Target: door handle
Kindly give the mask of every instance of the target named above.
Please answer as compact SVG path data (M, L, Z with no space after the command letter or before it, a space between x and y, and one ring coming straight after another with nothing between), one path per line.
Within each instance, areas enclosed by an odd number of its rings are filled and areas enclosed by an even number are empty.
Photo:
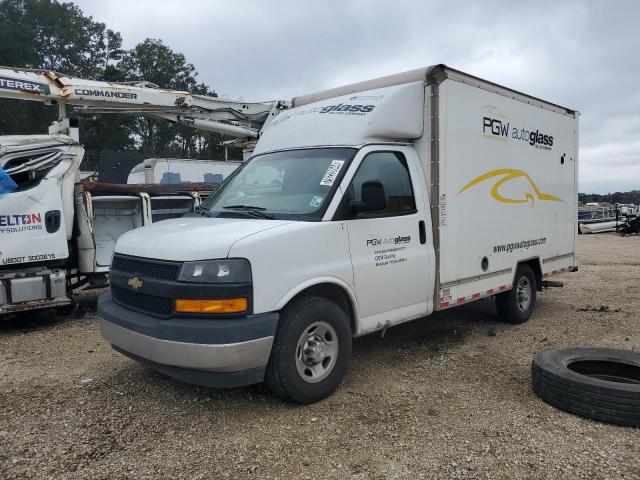
M53 233L57 232L60 227L61 223L61 210L50 210L45 213L45 225L47 233Z
M419 224L419 235L421 245L426 243L426 228L425 221L420 219Z

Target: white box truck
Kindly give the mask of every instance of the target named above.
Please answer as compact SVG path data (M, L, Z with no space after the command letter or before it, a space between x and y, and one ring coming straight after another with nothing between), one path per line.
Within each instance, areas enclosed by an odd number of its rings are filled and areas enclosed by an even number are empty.
M352 339L410 320L428 321L431 313L486 297L495 297L498 312L506 322L522 323L532 315L537 295L547 277L576 269L578 142L578 113L444 66L438 65L292 99L292 108L279 113L264 130L251 157L204 203L198 216L166 221L126 233L117 242L111 268L111 291L102 295L98 307L102 334L116 350L173 378L200 385L226 387L265 381L281 397L299 403L313 402L328 396L342 381L350 360Z

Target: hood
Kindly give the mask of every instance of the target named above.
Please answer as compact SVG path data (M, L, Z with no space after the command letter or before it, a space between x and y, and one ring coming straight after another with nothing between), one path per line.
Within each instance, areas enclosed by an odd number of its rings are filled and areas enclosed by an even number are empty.
M115 249L117 253L141 257L179 261L203 260L207 259L226 258L232 245L239 240L254 234L291 223L291 221L236 218L185 217L177 219L166 220L127 232L118 239Z

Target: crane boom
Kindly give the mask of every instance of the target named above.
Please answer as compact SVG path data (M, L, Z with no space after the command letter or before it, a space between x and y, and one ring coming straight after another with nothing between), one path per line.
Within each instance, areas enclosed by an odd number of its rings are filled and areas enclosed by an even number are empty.
M8 98L33 101L59 105L59 119L50 129L50 133L59 133L69 127L65 106L70 105L80 112L109 113L129 113L150 116L184 124L200 129L248 140L257 138L261 129L281 110L287 108L288 103L284 101L256 102L235 101L202 95L191 94L187 92L160 88L148 82L110 82L81 79L46 70L33 70L8 67L0 67L0 98Z

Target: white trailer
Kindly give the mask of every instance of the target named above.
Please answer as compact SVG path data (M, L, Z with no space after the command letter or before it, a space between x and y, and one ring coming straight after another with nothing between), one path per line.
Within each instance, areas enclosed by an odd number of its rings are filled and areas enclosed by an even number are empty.
M134 166L127 178L127 183L134 184L154 183L167 184L192 182L197 183L220 183L239 166L240 162L236 161L204 160L193 160L166 158L149 158Z
M202 205L203 217L169 221L129 232L118 239L111 268L111 292L102 295L98 308L103 336L119 351L174 378L201 385L230 386L265 381L278 395L301 404L327 397L341 381L349 363L352 338L411 320L428 321L432 312L492 296L503 319L517 324L531 317L537 296L548 276L576 270L578 140L577 112L440 65L292 99L293 108L279 113L263 131L251 159Z

